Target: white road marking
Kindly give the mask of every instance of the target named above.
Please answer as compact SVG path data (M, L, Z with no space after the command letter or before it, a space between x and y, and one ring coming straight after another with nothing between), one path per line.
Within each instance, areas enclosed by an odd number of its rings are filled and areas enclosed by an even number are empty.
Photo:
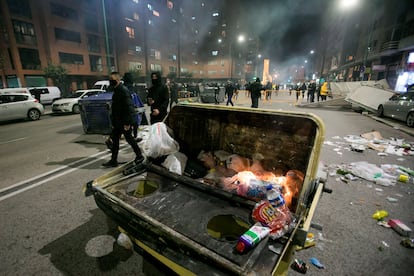
M61 170L63 170L63 172L44 179L38 182L32 184L28 186L5 195L0 198L0 202L6 199L14 196L31 189L46 183L50 181L72 172L80 169L108 157L111 153L103 152L100 152L73 162L42 174L37 176L20 182L7 187L2 189L0 189L0 193L14 188L36 180ZM64 170L65 169L71 168L70 166L80 162L89 158L98 156L103 155L100 157L92 160L78 167L75 167L68 170ZM120 144L120 152L126 150Z
M2 142L0 142L0 145L6 144L18 141L20 141L28 138L26 137L21 137L23 138L19 138L15 139Z

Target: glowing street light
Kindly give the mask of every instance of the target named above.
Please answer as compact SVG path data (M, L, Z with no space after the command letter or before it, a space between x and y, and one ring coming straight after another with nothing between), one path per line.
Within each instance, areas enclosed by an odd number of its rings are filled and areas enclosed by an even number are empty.
M310 52L309 52L311 55L315 53L315 51L314 50L310 50Z
M359 0L341 0L339 4L340 7L344 9L348 9L352 8L357 5L358 1Z

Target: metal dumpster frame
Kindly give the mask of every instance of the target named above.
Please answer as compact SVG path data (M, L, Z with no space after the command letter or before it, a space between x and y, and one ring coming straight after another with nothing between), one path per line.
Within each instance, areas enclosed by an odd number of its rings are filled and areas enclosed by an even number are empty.
M307 131L315 137L309 137L311 142L308 146L308 155L304 182L300 193L295 215L298 219L296 228L277 241L267 240L261 243L250 253L236 263L228 256L224 256L214 250L207 248L193 237L183 234L148 212L144 211L148 206L141 210L124 200L115 192L109 192L112 188L121 183L128 181L144 172L160 175L169 179L184 189L194 189L204 194L208 197L213 197L238 208L253 208L255 202L245 198L209 187L190 178L169 173L166 169L152 164L144 164L138 165L130 162L86 184L86 194L93 194L98 207L119 224L122 230L126 232L134 242L138 246L179 274L199 274L203 271L208 271L217 275L247 275L253 273L260 275L278 275L286 273L294 250L293 241L300 245L304 243L303 234L309 230L312 218L324 185L316 177L320 153L325 131L322 121L314 115L295 112L285 112L261 109L235 108L219 107L215 105L207 105L191 104L189 105L179 105L173 108L173 115L166 120L167 125L172 126L174 130L183 133L176 133L178 141L185 136L185 130L176 126L186 123L179 119L179 112L196 111L204 115L210 114L217 119L226 114L227 118L218 120L238 120L238 117L274 118L273 126L283 125L292 122L294 131L298 123L305 121L305 125L310 124L313 131ZM274 245L280 249L280 253L276 254L267 249L268 245ZM307 129L299 128L298 133L299 137ZM133 172L125 175L125 169ZM302 233L299 238L297 232ZM207 116L205 120L212 119Z

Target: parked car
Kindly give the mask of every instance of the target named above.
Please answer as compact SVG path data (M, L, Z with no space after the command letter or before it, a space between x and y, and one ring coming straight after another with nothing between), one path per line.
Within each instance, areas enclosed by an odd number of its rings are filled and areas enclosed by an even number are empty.
M106 91L98 89L91 89L89 90L78 90L67 98L60 99L53 102L52 107L52 112L55 113L67 113L71 112L76 114L80 113L78 100L84 98L101 93L106 92Z
M20 92L9 92L11 91L3 92L0 91L0 121L6 121L10 120L21 119L38 120L44 112L43 105L38 102L30 93Z
M40 96L40 103L43 104L50 104L54 102L56 100L61 98L61 92L59 88L54 86L51 86L47 87L32 87L28 88L29 92L36 98L36 94Z
M402 121L406 122L407 126L414 127L414 90L409 92L393 95L389 100L384 103L379 105L377 111L377 115L381 117L388 117L396 119Z

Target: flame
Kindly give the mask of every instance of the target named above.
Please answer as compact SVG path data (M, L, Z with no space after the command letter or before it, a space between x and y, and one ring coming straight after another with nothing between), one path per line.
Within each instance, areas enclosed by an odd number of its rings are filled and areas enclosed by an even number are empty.
M297 187L290 185L287 180L287 177L283 176L277 176L271 172L261 172L256 174L251 171L242 171L229 178L223 178L223 183L226 191L234 190L236 189L238 194L242 195L246 194L249 188L249 184L252 179L255 179L264 181L279 185L282 187L282 194L284 198L286 205L290 208L292 203L292 199L295 195L296 192L292 191L292 189L298 190Z

